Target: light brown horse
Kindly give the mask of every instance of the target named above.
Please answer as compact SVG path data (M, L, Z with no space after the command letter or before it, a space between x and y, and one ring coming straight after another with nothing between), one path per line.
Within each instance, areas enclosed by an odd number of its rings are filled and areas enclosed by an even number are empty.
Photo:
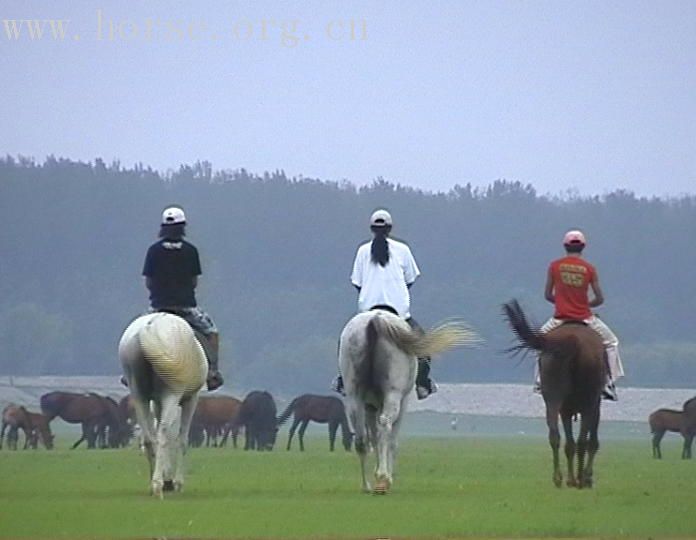
M560 414L566 438L565 453L567 460L567 485L580 488L593 486L593 461L599 446L598 435L601 395L606 375L606 367L604 347L598 333L582 323L569 322L545 334L530 326L518 302L514 300L503 305L504 315L520 343L510 351L538 350L542 394L546 407L546 420L549 432L549 440L553 456L553 483L559 488L563 482L559 462L560 433L558 427L558 419ZM573 415L580 415L581 423L577 444L574 439L572 421ZM573 461L577 456L577 477L573 469Z
M691 425L687 416L683 411L662 408L651 413L648 419L652 435L652 441L653 457L657 459L662 459L660 443L666 431L681 433L684 439L684 443L682 453L682 459L690 459L693 438L696 431L696 425Z
M278 425L282 425L294 413L294 418L289 431L287 450L290 450L293 436L298 425L300 426L298 434L300 450L304 451L303 436L310 421L328 424L329 434L329 445L330 451L334 451L336 434L339 426L342 430L342 440L345 451L350 451L352 444L353 435L349 426L343 402L334 396L325 396L309 394L305 394L295 398L288 406L278 419Z
M96 448L98 429L108 417L112 414L103 397L93 393L83 394L59 391L54 391L41 396L40 401L42 411L50 423L56 416L69 423L82 424L82 437L71 448L76 448L83 440L87 441L88 449Z
M218 435L225 435L220 445L223 446L227 439L229 432L228 427L233 425L239 411L241 404L240 400L231 396L222 396L218 397L200 397L192 421L192 432L197 433L201 430L205 431L206 439L206 446L210 446L211 440L214 446L218 446L217 439ZM233 446L237 448L237 437L238 429L232 429Z
M2 412L2 427L0 431L0 448L1 450L4 435L7 427L9 427L7 440L8 448L16 450L17 446L19 429L24 430L25 438L24 450L30 447L37 449L39 436L46 449L52 449L54 437L50 430L47 419L42 414L29 412L22 406L18 406L10 403Z

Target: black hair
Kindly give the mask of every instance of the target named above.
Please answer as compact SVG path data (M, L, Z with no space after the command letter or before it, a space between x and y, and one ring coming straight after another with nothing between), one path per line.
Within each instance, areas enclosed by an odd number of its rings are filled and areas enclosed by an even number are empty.
M585 247L585 245L581 243L577 243L564 244L565 249L569 253L582 253L582 252Z
M176 224L162 224L159 233L159 237L174 240L178 240L182 239L185 235L185 223L178 223Z
M371 226L371 231L375 234L371 244L371 261L384 267L389 261L389 248L387 240L387 236L391 230L391 225L381 226Z

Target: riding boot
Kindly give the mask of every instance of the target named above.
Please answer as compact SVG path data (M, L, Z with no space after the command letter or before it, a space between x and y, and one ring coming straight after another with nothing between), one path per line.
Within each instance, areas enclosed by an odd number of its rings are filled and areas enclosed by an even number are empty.
M438 390L437 386L429 376L431 359L430 357L425 357L423 358L418 358L416 382L416 391L418 399L424 399Z
M604 359L605 361L607 373L605 386L602 392L602 399L610 401L618 401L618 396L613 375L615 367L617 364L615 359L610 357L613 353L618 356L615 347L608 347L605 351Z
M223 377L218 368L219 348L219 335L216 333L212 333L205 337L207 342L206 355L209 367L206 380L207 388L210 392L219 388L224 382Z

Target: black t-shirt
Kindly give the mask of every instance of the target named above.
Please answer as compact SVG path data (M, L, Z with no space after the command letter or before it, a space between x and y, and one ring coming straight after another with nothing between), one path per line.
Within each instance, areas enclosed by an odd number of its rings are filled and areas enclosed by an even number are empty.
M146 255L142 275L151 278L150 303L153 308L170 307L196 307L196 302L193 283L193 278L201 274L201 269L198 252L195 246L184 240L174 240L164 238L150 246Z

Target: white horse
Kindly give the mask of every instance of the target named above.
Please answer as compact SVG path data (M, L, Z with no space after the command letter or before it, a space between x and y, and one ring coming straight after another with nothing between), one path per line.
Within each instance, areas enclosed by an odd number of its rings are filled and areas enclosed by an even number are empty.
M407 322L390 312L374 310L358 314L347 323L341 334L339 350L339 366L344 379L347 409L355 434L355 447L360 459L363 491L370 492L370 486L366 477L366 457L370 446L376 449L375 493L386 494L393 482L393 473L398 431L408 398L414 388L418 357L430 356L458 346L474 343L478 341L474 332L461 322L450 322L442 324L427 332L414 331Z
M151 493L162 498L163 491L183 489L184 478L183 459L187 444L190 425L198 400L199 393L205 383L208 368L204 351L187 322L178 316L167 313L153 313L136 318L125 330L119 344L119 355L132 397L138 423L142 430L146 455L150 466ZM180 420L178 430L175 425Z

